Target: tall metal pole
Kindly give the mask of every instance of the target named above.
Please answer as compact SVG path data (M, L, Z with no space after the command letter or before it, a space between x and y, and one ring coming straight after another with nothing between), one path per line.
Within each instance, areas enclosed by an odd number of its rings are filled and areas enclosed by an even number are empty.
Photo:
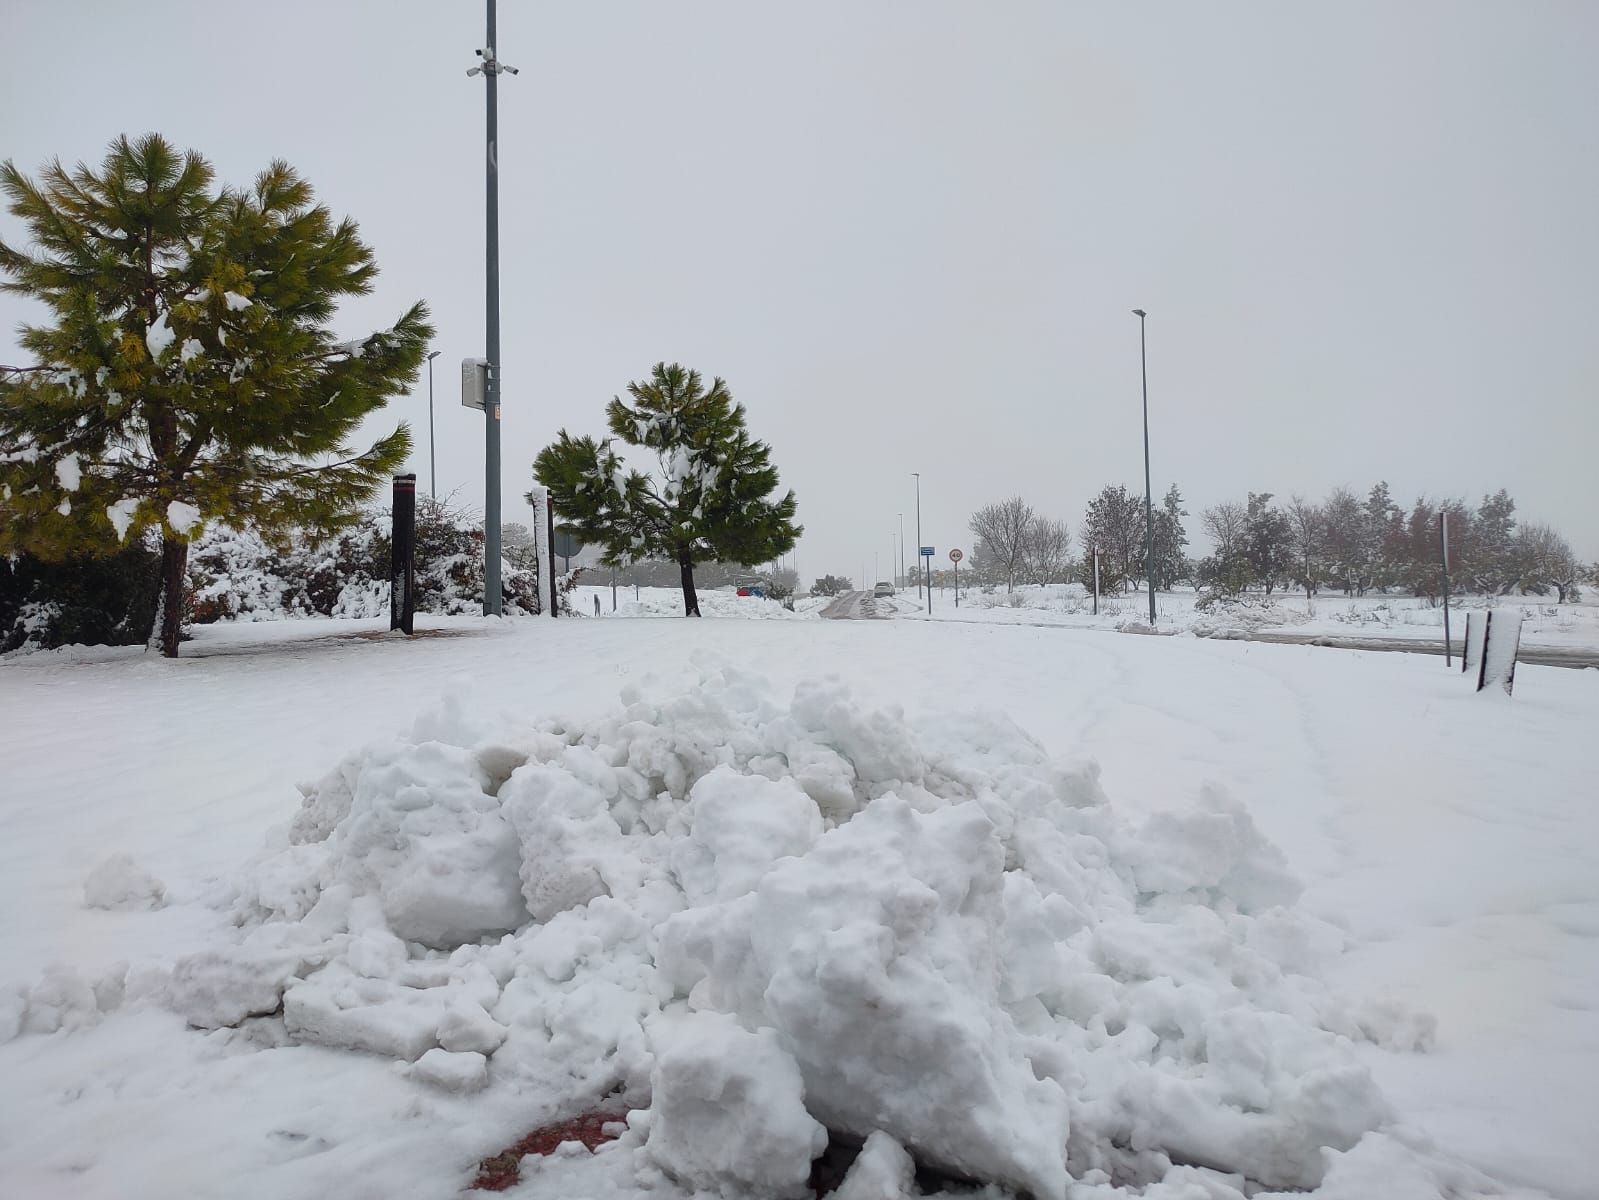
M905 557L903 552L904 536L904 513L899 513L899 560L900 578L898 586L903 587L905 580Z
M1449 609L1448 536L1447 511L1441 511L1439 515L1444 635L1446 652L1446 667L1452 667L1452 656L1450 632Z
M486 0L486 47L477 52L484 62L468 71L469 75L483 74L486 81L486 244L485 248L486 286L486 357L489 365L485 399L485 584L483 615L501 615L501 458L500 454L501 380L499 313L497 98L497 76L504 70L516 75L516 68L501 64L497 58L496 0Z
M433 361L441 352L436 350L427 354L429 391L429 446L430 468L430 498L436 499L436 465L434 427Z
M916 538L918 546L918 561L919 567L917 575L918 597L922 596L922 573L920 569L920 557L922 541L922 534L920 516L919 483L919 472L913 472L916 482Z
M1150 467L1147 386L1147 357L1145 333L1146 311L1135 308L1134 312L1140 319L1140 337L1143 392L1143 417L1146 488L1146 574L1149 604L1149 624L1153 628L1156 622L1155 585L1153 570L1154 551L1153 540L1152 497Z

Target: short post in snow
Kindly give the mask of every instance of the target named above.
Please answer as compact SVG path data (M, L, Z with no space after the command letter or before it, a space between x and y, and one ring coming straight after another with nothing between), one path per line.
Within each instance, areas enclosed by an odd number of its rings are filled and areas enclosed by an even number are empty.
M952 548L949 553L949 557L953 564L954 577L955 607L959 608L959 581L958 577L959 563L963 557L963 552L958 548Z
M1447 512L1440 512L1439 516L1444 636L1446 656L1446 668L1452 668L1452 656L1449 614L1448 536Z
M1093 615L1097 616L1099 611L1100 579L1099 556L1095 545L1092 549L1093 590Z
M415 520L416 474L394 476L391 539L391 587L390 630L400 630L409 636L414 633Z

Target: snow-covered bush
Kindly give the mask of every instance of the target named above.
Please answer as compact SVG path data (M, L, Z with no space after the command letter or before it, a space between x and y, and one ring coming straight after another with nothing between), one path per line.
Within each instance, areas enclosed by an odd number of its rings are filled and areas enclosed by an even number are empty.
M1216 636L1237 631L1249 631L1286 625L1303 619L1302 615L1278 605L1271 596L1202 592L1195 602L1196 617L1190 628L1197 635L1203 637Z
M300 616L369 617L385 615L389 611L391 520L388 510L375 507L363 513L356 524L328 538L299 535L278 546L255 533L217 527L208 530L191 548L189 563L193 620L201 624L225 619L268 620ZM421 612L449 614L479 611L483 599L483 532L472 516L443 502L418 497L416 520L416 609ZM505 612L539 612L536 563L519 559L524 565L505 564L501 573Z
M22 649L48 649L70 644L138 644L148 639L154 618L161 554L140 543L103 557L76 556L60 562L47 562L25 555L0 559L0 652Z

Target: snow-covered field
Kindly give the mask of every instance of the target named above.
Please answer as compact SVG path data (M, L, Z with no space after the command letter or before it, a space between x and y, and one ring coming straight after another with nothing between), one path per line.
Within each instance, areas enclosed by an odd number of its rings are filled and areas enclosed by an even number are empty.
M1239 629L1276 631L1313 636L1443 640L1443 610L1423 598L1396 596L1345 597L1337 593L1321 594L1308 603L1303 594L1274 595L1266 605L1261 595L1251 594L1245 604L1199 611L1194 591L1157 592L1157 618L1161 630L1211 635ZM1143 592L1102 596L1098 615L1092 612L1091 599L1080 585L1022 586L1011 592L963 588L958 609L953 589L934 589L932 620L1097 628L1115 628L1130 622L1147 622L1147 597ZM1522 642L1529 646L1599 650L1599 603L1558 604L1536 597L1499 597L1492 605L1524 615ZM1451 605L1451 636L1458 646L1468 610L1481 610L1488 602L1481 596L1458 598ZM900 616L926 618L914 589L901 589L895 600Z
M799 1196L825 1126L868 1142L840 1191L845 1200L907 1195L905 1145L925 1164L1049 1196L1235 1199L1258 1186L1356 1200L1511 1194L1522 1185L1574 1200L1599 1194L1588 1143L1599 1119L1599 840L1590 738L1599 718L1599 672L1522 667L1515 698L1471 694L1433 658L1181 638L1063 638L1047 629L916 622L778 621L424 619L414 642L382 635L380 621L205 627L176 663L125 650L34 655L0 662L0 721L6 731L0 857L0 1197L456 1197L482 1160L536 1127L596 1106L639 1108L606 1149L527 1161L515 1196Z

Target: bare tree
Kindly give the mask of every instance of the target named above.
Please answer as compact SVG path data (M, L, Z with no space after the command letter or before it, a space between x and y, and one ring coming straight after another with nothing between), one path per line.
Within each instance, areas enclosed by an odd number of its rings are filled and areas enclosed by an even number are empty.
M1215 545L1215 557L1219 560L1228 560L1243 554L1248 512L1244 506L1233 502L1227 502L1204 509L1201 513L1201 524Z
M1551 587L1557 589L1559 603L1578 599L1582 567L1566 540L1549 525L1538 523L1527 523L1522 525L1516 536L1515 554L1521 590L1541 594Z
M1071 569L1070 548L1070 531L1064 521L1037 517L1032 523L1024 539L1023 555L1026 576L1033 583L1043 585L1067 581Z
M1007 589L1013 588L1016 572L1024 562L1029 534L1036 517L1033 508L1018 495L1005 500L986 505L975 512L969 520L969 530L982 544L997 570L1004 574Z
M1324 518L1320 507L1296 494L1291 496L1286 511L1292 535L1296 563L1297 583L1305 588L1308 603L1319 586L1322 568L1320 561L1324 528Z

